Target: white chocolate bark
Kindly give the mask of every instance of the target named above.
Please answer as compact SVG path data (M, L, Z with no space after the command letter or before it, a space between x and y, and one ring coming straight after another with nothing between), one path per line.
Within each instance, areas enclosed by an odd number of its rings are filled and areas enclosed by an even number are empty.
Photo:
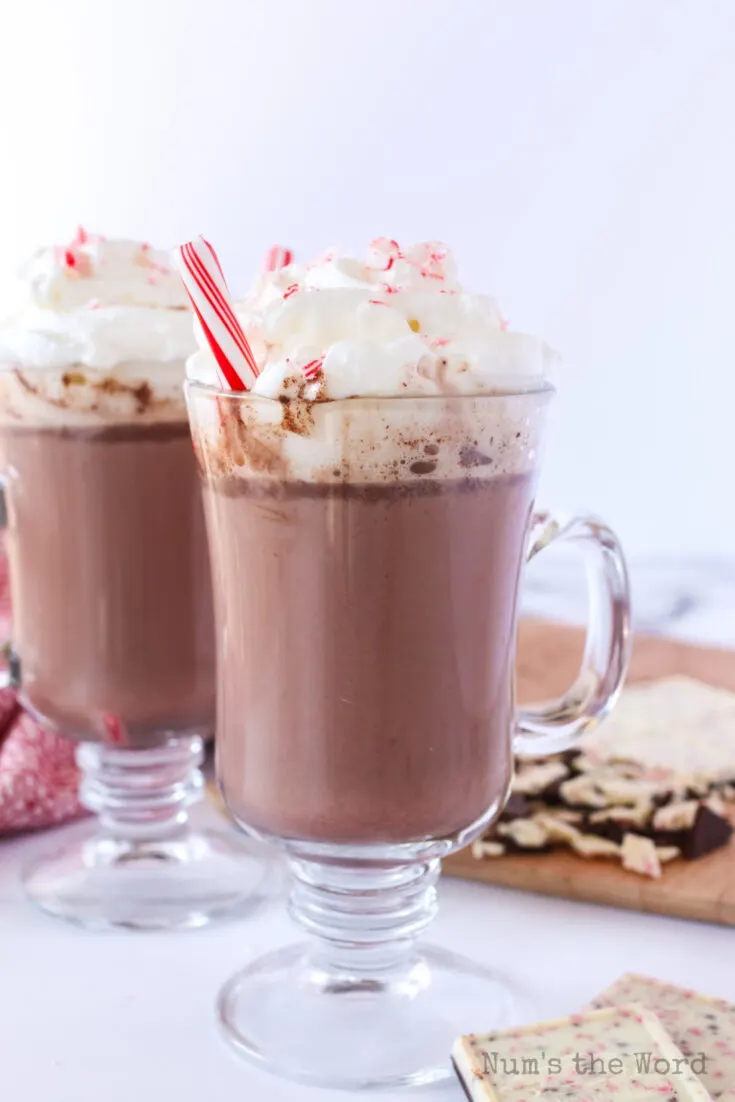
M694 991L636 974L626 974L597 997L591 1005L596 1008L625 1005L631 1002L643 1003L656 1014L682 1053L691 1057L699 1053L703 1058L703 1067L694 1066L713 1099L718 1099L722 1102L735 1102L735 1004L702 995Z
M613 713L583 739L581 745L585 753L600 760L633 760L651 769L664 769L673 773L709 781L732 781L735 776L735 694L710 686L689 678L679 676L644 684L631 686L625 689Z
M661 868L655 844L651 839L638 835L628 833L624 836L620 850L623 868L630 871L658 879L661 875Z
M641 1102L655 1098L668 1102L705 1102L711 1097L654 1013L636 1004L590 1011L563 1019L487 1034L472 1034L458 1038L451 1053L458 1074L472 1102L529 1102L540 1099L586 1102Z

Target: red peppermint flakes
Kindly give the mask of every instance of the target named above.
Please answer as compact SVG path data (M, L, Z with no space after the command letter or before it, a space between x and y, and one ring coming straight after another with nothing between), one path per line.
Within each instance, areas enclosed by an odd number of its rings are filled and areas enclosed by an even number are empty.
M447 250L443 246L433 245L429 247L428 256L421 267L421 273L423 277L443 280L445 277L443 266L447 256Z
M77 252L73 247L62 250L61 257L61 261L65 266L70 275L77 277L85 277L92 274L92 265L90 259L87 255Z
M293 283L287 287L283 294L283 300L287 299L300 290L300 285L297 283Z
M102 723L105 741L112 745L119 746L125 746L128 741L127 731L123 723L120 718L111 713L104 713L102 717Z
M397 259L403 259L403 254L398 244L395 240L380 237L371 242L368 248L368 258L366 264L368 268L378 271L389 271Z

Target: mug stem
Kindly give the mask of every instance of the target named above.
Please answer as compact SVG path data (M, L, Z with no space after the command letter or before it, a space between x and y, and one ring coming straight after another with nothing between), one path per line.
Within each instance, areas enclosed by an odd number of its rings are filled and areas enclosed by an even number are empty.
M160 747L136 750L115 748L98 743L85 743L78 747L76 756L82 774L80 797L84 806L97 814L102 834L127 842L133 847L143 843L183 834L188 826L188 809L202 798L204 783L200 766L204 756L203 741L200 736L185 736L171 739Z
M374 976L400 967L412 957L416 940L434 919L437 911L436 886L440 871L438 859L421 863L374 868L317 862L291 858L289 864L291 879L289 910L291 917L310 936L312 960L334 974Z
M81 743L76 754L82 773L80 793L83 804L96 815L96 823L81 823L77 831L66 836L64 847L40 857L24 871L23 882L29 898L47 913L92 929L118 928L151 930L196 928L233 912L243 915L263 902L270 877L270 865L257 854L252 854L233 831L197 830L189 822L189 808L202 798L204 782L200 766L203 759L203 739L197 735L181 735L150 749L123 749L98 743Z

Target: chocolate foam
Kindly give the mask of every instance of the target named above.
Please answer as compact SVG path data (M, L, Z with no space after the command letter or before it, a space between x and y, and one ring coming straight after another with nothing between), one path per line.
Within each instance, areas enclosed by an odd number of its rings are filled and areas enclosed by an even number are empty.
M545 408L552 393L550 388L527 394L472 397L374 398L318 402L281 398L280 402L248 394L223 394L210 387L187 384L187 398L195 448L202 471L211 479L322 484L393 484L403 482L478 480L527 473L537 468Z
M0 364L0 424L18 426L93 429L109 425L151 425L186 421L186 409L182 389L183 363L167 365L139 363L122 365L111 371L93 369L80 365L73 365L62 370L36 369Z

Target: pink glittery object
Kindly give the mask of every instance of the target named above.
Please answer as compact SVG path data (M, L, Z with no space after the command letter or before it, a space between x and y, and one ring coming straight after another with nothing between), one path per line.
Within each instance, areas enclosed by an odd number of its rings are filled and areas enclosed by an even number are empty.
M14 689L0 689L0 834L46 827L84 814L78 796L79 775L75 760L73 742L43 728L21 708ZM7 562L4 552L0 549L0 638L7 639L10 635L10 607Z

